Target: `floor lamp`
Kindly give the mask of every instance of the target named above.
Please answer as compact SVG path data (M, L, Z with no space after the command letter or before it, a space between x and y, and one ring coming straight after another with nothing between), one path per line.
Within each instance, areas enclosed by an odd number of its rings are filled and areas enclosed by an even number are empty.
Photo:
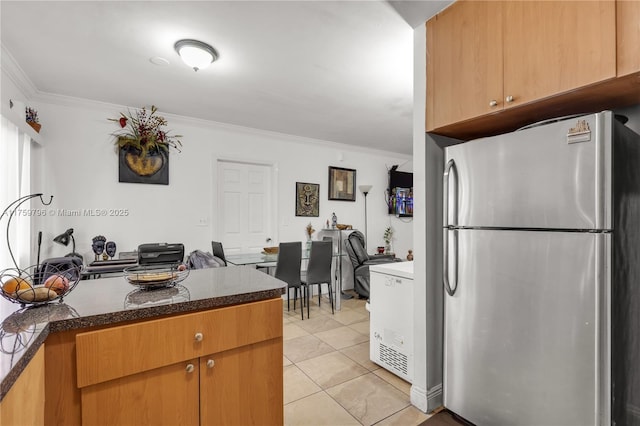
M372 185L361 185L360 184L359 189L363 194L365 198L365 250L368 254L368 248L367 250L368 245L367 224L367 196L371 189L372 189Z

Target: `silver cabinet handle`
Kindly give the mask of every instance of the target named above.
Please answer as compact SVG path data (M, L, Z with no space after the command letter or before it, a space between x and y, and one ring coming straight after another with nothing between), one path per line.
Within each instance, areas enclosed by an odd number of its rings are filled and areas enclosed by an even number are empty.
M195 341L200 342L203 340L203 334L199 332L197 333L196 333L194 337L195 339Z
M206 364L208 368L213 368L215 364L214 360L213 359L209 359Z
M495 100L491 100L489 103L490 108L491 107L494 107L498 105L497 101Z
M457 288L458 264L458 258L457 254L458 246L458 231L450 226L449 221L449 184L450 176L453 175L455 180L455 185L453 188L453 201L452 206L454 226L458 224L458 211L457 207L458 193L458 175L454 160L450 159L445 167L443 178L443 270L443 282L445 289L450 296L453 296ZM456 281L452 287L449 277L449 233L453 233L454 257L454 265Z
M191 363L186 366L186 371L187 373L191 373L193 372L195 368L193 364L192 365Z
M514 101L514 97L510 95L508 96L507 96L505 100L506 100L507 103L510 103Z

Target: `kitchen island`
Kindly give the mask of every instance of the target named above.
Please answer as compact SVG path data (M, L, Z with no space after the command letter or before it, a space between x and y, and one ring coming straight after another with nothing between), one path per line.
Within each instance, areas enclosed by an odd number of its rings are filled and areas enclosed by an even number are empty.
M143 290L129 284L121 277L81 281L63 302L25 309L4 299L0 300L0 314L2 319L0 360L1 398L0 413L6 413L14 385L33 361L44 362L44 423L69 425L95 422L91 415L99 415L101 424L122 423L122 419L138 424L180 423L187 424L258 421L263 412L276 412L275 423L282 423L282 300L286 283L248 267L231 267L190 271L188 278L173 287L154 290ZM261 403L250 404L255 399Z

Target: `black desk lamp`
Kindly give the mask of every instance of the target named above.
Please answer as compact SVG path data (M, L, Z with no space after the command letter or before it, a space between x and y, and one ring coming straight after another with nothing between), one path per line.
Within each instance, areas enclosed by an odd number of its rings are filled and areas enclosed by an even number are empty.
M77 257L83 260L83 257L79 254L75 252L76 247L75 240L73 236L73 232L74 232L73 228L69 228L64 233L57 236L52 240L55 242L67 246L69 245L69 242L72 242L72 252L64 256L68 257Z

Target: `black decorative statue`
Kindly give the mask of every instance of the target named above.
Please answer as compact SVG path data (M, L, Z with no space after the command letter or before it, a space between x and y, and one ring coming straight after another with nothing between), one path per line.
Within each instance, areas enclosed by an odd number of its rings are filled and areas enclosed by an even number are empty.
M92 239L92 249L95 254L96 255L95 260L99 260L100 255L104 252L106 239L104 236L98 235Z

